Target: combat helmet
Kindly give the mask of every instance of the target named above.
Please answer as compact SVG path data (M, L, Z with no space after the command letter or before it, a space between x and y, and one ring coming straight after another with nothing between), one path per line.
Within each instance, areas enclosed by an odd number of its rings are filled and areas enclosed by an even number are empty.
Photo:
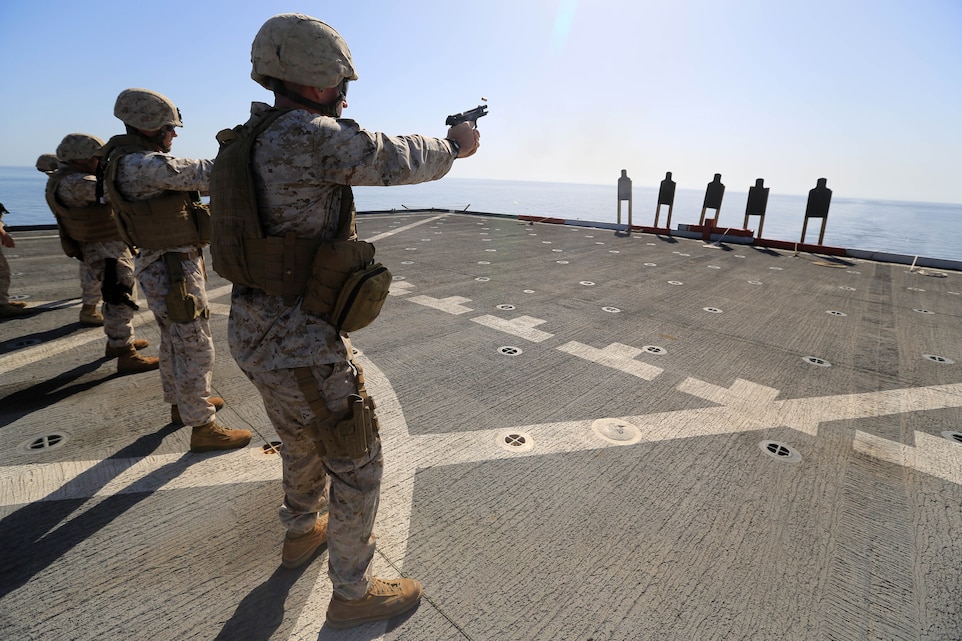
M183 126L179 109L166 96L150 90L138 88L132 88L121 91L115 103L114 115L127 125L145 131L153 131L158 130L168 125L179 127Z
M336 30L315 18L302 14L289 13L273 16L264 23L253 40L251 53L252 69L251 78L266 88L273 89L270 78L312 87L323 88L336 87L344 80L357 80L357 76L347 44Z
M91 159L97 155L97 151L104 145L104 141L97 137L88 134L80 133L71 133L66 136L58 146L56 150L56 157L60 162L81 161Z
M37 170L46 173L52 172L58 170L58 159L56 154L48 153L39 155L35 165Z

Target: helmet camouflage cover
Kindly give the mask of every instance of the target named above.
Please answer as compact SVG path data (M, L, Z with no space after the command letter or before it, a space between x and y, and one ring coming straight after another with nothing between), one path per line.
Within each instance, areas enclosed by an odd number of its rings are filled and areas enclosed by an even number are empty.
M342 80L357 80L357 76L347 44L337 31L315 18L303 14L290 13L276 15L265 22L254 38L251 53L252 69L251 78L269 90L271 78L311 87L326 88L338 86Z
M58 159L56 154L48 153L39 155L35 165L37 170L45 173L55 171L58 169Z
M97 154L96 152L104 145L104 141L97 137L88 134L78 133L71 133L66 136L58 146L56 152L56 158L62 162L67 162L77 160L86 160L94 158Z
M115 102L114 115L124 123L137 129L148 131L156 131L167 125L178 126L183 126L179 109L165 95L146 89L132 88L122 91Z

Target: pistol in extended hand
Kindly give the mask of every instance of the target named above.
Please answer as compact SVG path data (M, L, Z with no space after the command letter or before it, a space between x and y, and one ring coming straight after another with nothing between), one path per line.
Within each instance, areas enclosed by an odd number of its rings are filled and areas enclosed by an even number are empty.
M475 122L481 117L486 116L488 107L485 105L479 105L478 107L458 114L448 116L445 122L446 125L450 127L458 124L462 122Z

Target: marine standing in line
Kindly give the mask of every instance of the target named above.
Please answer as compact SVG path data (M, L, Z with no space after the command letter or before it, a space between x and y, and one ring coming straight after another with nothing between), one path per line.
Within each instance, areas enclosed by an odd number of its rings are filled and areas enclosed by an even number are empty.
M66 135L57 149L57 158L61 164L58 170L49 175L46 191L46 200L57 221L62 246L66 255L80 259L84 308L92 307L94 311L103 291L104 304L101 324L107 337L106 358L118 358L117 371L122 374L148 371L158 369L158 359L139 355L136 351L147 347L148 341L134 338L133 321L134 312L138 307L132 298L134 286L133 257L119 233L113 213L108 205L98 202L96 173L99 160L97 155L104 142L96 136L80 133Z
M176 127L183 126L178 108L166 97L147 89L126 89L118 95L113 114L126 125L126 134L112 137L99 153L105 159L104 184L122 236L129 246L138 248L135 263L138 281L161 331L160 370L165 402L171 404L171 421L192 426L190 450L196 452L246 447L252 432L228 428L214 419L216 410L223 406L223 399L210 396L214 350L210 328L203 251L210 238L209 211L200 201L200 192L207 192L211 161L177 158L169 154Z
M9 290L11 275L9 264L1 248L0 250L0 318L7 318L28 315L32 310L26 309L26 304L20 301L9 301ZM6 247L11 248L15 247L15 241L5 230L2 220L3 214L10 213L0 202L0 247Z
M374 246L356 241L352 185L411 184L440 179L451 169L455 159L472 155L478 148L479 134L470 122L450 128L446 139L411 135L394 137L364 130L355 121L340 118L350 81L358 79L347 44L335 30L316 19L298 14L280 14L266 21L252 43L252 78L274 93L275 108L254 102L249 123L218 135L223 145L211 178L214 265L223 276L234 281L228 339L233 357L262 395L267 414L282 442L284 500L278 511L287 531L282 550L282 565L293 568L308 562L326 540L333 593L327 612L327 625L338 629L391 617L416 607L423 591L420 582L410 579L384 580L371 576L375 542L372 533L379 498L383 463L373 400L367 395L346 334L342 336L326 314L307 311L303 290L272 296L273 283L303 282L314 275L312 253L299 260L295 246L329 247L336 238L347 255ZM237 221L243 210L254 211L254 226L267 236L266 244L243 236ZM262 276L247 283L220 270L219 261ZM271 261L271 250L260 251L271 242L282 248L283 266ZM244 192L253 194L243 202L236 201ZM239 191L245 183L253 186L250 192Z

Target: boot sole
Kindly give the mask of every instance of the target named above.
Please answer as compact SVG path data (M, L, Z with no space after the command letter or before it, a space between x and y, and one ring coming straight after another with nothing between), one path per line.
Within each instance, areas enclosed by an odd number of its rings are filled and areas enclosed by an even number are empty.
M249 438L248 440L241 443L234 444L227 446L191 446L189 450L193 453L202 453L216 451L224 451L242 448L249 444L250 440Z

